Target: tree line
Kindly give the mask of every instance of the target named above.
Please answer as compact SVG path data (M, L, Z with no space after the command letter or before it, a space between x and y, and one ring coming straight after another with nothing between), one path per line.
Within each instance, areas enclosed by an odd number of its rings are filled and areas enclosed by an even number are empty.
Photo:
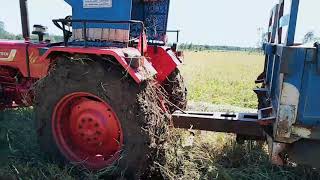
M178 45L181 50L203 51L209 50L228 51L239 51L256 52L260 52L261 48L242 47L232 46L223 46L203 45L199 45L191 43L183 43ZM5 30L5 23L1 21L0 22L0 39L15 40L23 40L23 38L22 34L20 34L16 35ZM316 42L316 41L320 42L320 37L317 37L314 31L310 31L305 34L305 35L302 41L302 43L309 43ZM51 40L51 42L59 42L63 41L63 37L58 35L47 35L46 38L47 39ZM262 36L258 46L262 46L262 43L266 41L266 37L267 33L264 33ZM31 35L31 40L35 40L35 41L39 38L35 35Z
M181 43L183 44L179 44L179 49L183 50L200 51L214 50L219 51L241 51L254 52L258 52L262 50L259 48L244 47L232 46L224 46L206 45L199 45L191 43Z
M5 23L1 21L0 22L0 39L13 40L23 40L23 38L22 34L20 34L16 35L7 31L6 31L5 27ZM63 37L58 35L46 35L45 39L49 39L52 42L59 42L63 41ZM30 39L35 41L38 40L38 36L36 35L31 35Z

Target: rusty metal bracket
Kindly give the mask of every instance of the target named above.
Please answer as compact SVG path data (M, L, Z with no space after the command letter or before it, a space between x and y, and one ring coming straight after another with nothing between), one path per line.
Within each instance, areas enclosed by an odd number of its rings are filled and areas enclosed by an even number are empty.
M273 107L269 107L265 108L258 110L258 120L259 124L264 125L268 125L273 123L276 119L276 118L273 114Z
M238 134L236 135L252 136L257 138L264 139L265 137L263 129L260 125L258 121L258 113L237 113L215 112L187 112L187 114L180 112L175 112L173 115L173 124L175 128L200 130L220 132L231 133Z

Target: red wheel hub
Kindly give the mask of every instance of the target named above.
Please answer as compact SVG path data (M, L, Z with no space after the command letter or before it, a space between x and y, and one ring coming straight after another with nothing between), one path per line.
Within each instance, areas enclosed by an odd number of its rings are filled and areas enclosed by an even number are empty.
M54 110L52 118L52 125L53 135L57 145L60 150L71 162L83 164L87 168L94 170L102 169L110 165L119 158L120 152L122 148L123 140L123 135L119 120L109 104L98 97L89 93L78 92L70 94L62 98L57 104Z

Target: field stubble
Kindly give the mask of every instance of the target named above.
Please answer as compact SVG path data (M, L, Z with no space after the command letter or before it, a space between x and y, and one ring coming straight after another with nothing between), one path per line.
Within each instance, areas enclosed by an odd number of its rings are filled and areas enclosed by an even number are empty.
M263 69L263 61L264 57L259 53L233 52L220 52L211 51L207 52L185 52L185 61L181 68L184 77L187 83L189 100L200 102L206 102L214 104L224 105L225 104L248 108L256 108L257 104L256 96L252 90L255 86L254 81L259 74Z

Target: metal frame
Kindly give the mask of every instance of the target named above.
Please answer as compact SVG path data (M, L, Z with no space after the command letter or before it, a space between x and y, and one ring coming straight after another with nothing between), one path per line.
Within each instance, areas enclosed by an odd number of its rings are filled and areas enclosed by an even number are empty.
M313 47L302 46L294 42L300 0L291 0L290 14L284 16L284 0L280 0L280 2L272 9L268 27L269 32L268 37L268 42L264 44L263 48L266 56L264 71L258 78L256 83L262 83L261 87L254 90L258 97L260 103L258 113L250 121L246 117L246 113L231 114L227 113L199 113L187 112L187 114L178 113L173 115L173 122L175 127L224 132L233 133L241 135L253 135L256 133L260 133L261 127L268 129L268 134L276 141L284 143L292 143L302 138L315 139L320 140L320 115L319 111L320 103L317 99L319 97L320 81L320 52L318 43ZM288 28L284 42L282 42L282 30L286 25Z
M167 30L167 33L176 33L176 43L179 43L180 30Z
M145 30L145 27L143 22L141 21L132 20L126 21L116 21L98 20L91 20L77 19L73 20L67 19L56 19L52 20L55 25L63 31L64 41L65 46L67 47L68 45L68 41L69 37L68 37L70 33L73 34L70 31L66 30L66 24L69 23L81 23L83 24L82 28L84 33L84 47L88 47L87 42L88 42L87 37L87 27L88 23L103 24L139 24L141 28L141 32L140 35L143 35ZM144 42L143 38L141 38L142 42L141 43L141 50L142 57L144 54L144 44L148 42ZM60 22L61 24L61 25L59 24Z
M20 0L20 7L21 19L22 31L23 37L27 42L30 38L30 34L29 23L28 11L27 0Z
M264 133L262 128L258 120L258 113L235 113L213 112L194 112L190 111L185 113L181 112L175 112L173 115L173 124L175 128L192 129L210 131L230 133L234 133L238 135L255 137L257 139L264 139Z

